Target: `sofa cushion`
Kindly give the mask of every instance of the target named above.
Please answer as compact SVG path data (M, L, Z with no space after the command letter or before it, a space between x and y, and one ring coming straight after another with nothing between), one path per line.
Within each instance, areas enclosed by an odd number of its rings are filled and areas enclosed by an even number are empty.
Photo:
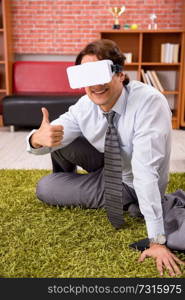
M52 95L48 96L40 95L13 95L4 97L3 102L3 122L5 126L10 126L10 125L27 127L31 127L35 128L40 126L42 119L42 115L41 108L44 107L48 108L50 121L51 121L57 118L62 114L66 112L71 105L75 104L80 97L76 95Z
M52 93L57 94L64 94L77 95L84 94L84 89L71 89L68 81L66 69L69 66L74 65L74 62L62 62L56 61L58 62L52 61L48 62L44 61L16 61L13 66L13 89L14 93L19 94L28 94L43 93L48 94Z

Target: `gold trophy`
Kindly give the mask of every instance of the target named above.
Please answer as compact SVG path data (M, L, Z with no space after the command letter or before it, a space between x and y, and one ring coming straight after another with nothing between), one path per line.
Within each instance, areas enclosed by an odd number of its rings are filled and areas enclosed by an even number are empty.
M109 8L109 10L112 14L114 17L114 23L112 28L115 29L120 29L119 18L119 17L125 10L125 6L124 6L120 7L121 8L117 7Z

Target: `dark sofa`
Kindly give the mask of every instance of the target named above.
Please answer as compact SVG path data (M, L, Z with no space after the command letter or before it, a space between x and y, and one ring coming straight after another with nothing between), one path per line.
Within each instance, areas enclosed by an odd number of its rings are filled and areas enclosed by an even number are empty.
M61 114L67 111L70 105L74 104L85 93L84 89L71 89L69 85L66 70L67 67L73 65L73 62L54 62L36 61L32 62L28 61L22 61L18 62L15 62L13 66L13 94L9 96L5 96L3 100L3 120L4 126L11 126L12 130L15 127L23 127L38 128L42 119L41 107L45 107L48 109L51 121L57 118Z

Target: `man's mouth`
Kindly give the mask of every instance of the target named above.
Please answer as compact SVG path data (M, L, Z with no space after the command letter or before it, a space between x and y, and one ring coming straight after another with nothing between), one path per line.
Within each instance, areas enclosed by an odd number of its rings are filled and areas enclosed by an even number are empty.
M99 95L104 93L109 89L105 88L104 89L98 90L92 90L92 93Z

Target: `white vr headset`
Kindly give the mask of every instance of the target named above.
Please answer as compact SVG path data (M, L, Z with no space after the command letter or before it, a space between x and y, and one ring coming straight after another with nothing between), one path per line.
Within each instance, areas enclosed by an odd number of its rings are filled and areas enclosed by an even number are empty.
M112 76L116 73L122 71L123 67L119 65L114 65L112 61L110 60L99 60L99 61L83 63L84 64L72 66L67 68L67 73L70 86L73 89L103 84L110 82L112 80Z

